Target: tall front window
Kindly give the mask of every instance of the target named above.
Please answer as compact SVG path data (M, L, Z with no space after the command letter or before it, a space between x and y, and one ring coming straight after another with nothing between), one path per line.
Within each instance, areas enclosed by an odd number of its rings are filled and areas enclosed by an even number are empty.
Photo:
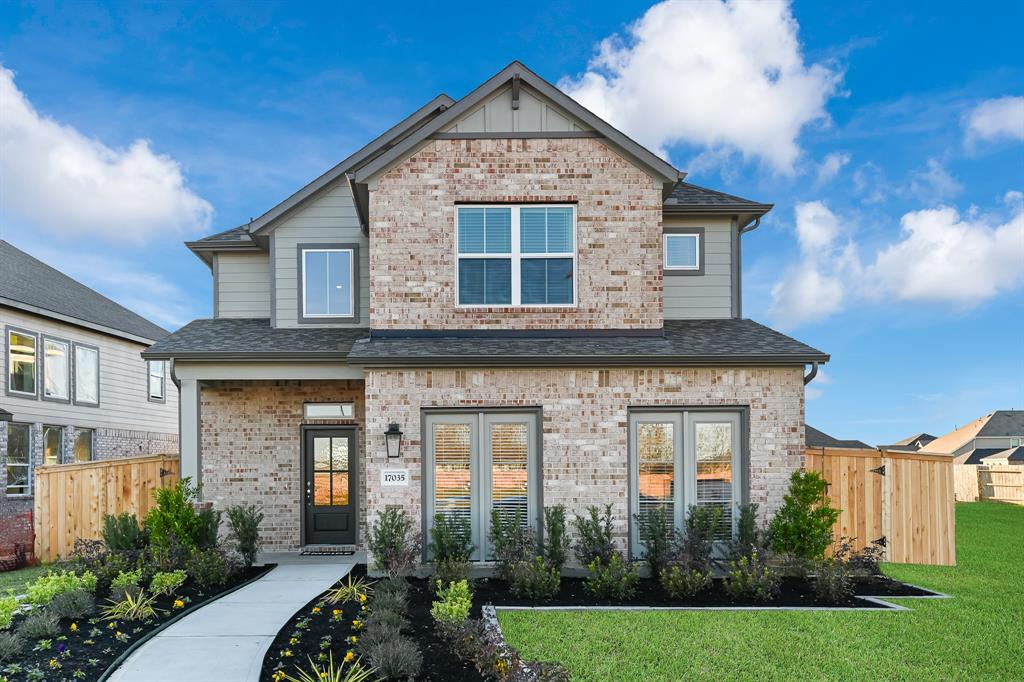
M160 401L165 399L166 379L166 366L164 361L147 361L148 375L148 395L150 399Z
M8 423L7 429L6 473L7 475L6 494L11 495L24 495L31 494L31 428L30 424Z
M7 329L8 369L8 393L32 396L37 395L36 377L37 337L33 334L12 329Z
M44 397L48 399L66 401L70 400L70 344L65 341L44 337L43 341L44 355L43 359L44 379Z
M304 247L300 252L302 287L300 296L301 318L306 319L354 318L355 314L355 248L324 248Z
M536 497L539 485L535 478L537 455L537 417L534 413L504 412L455 412L440 414L428 414L426 418L426 468L429 490L425 508L428 525L432 524L435 513L465 520L471 528L474 560L494 558L488 539L493 510L504 520L517 520L525 526L535 526L539 507Z
M715 507L721 510L720 522L715 534L717 540L727 540L733 535L739 505L743 502L745 475L742 458L740 416L739 412L716 412L693 410L674 410L670 411L635 411L630 414L630 458L632 549L635 556L643 556L643 547L634 515L644 515L654 508L663 508L678 528L682 528L690 507Z
M74 353L74 399L75 403L94 406L99 404L99 350L94 347L77 344L73 345Z
M458 255L457 278L458 304L464 306L563 306L575 304L575 268L576 254L575 206L542 206L498 205L494 206L458 206L457 211L457 245Z
M75 429L74 458L75 462L86 462L94 460L94 429Z
M58 426L44 425L43 430L43 463L47 465L56 464L61 464L63 460L63 452L64 446L63 441L64 431L63 427Z

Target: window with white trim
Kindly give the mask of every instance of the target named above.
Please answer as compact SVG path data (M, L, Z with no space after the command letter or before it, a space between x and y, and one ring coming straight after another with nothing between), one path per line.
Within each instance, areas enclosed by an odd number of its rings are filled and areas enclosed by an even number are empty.
M573 306L576 301L576 211L574 205L497 205L493 206L457 206L457 298L459 306Z
M666 270L698 270L700 266L699 256L700 250L700 233L665 233L664 238L664 257Z
M7 388L9 394L36 397L37 393L36 381L37 345L38 339L35 334L7 328L8 373Z
M166 365L165 361L147 361L148 375L148 399L160 401L165 399L166 381Z
M6 495L28 495L32 493L31 482L31 476L32 428L30 424L12 423L7 424L6 469Z
M354 249L328 248L303 248L301 257L302 267L302 318L339 318L354 317L355 303L354 292L355 288L354 273Z
M74 402L78 404L97 406L99 402L99 352L97 348L75 343L73 347L74 367Z
M62 340L44 337L43 341L44 353L43 361L44 377L43 396L48 399L66 401L70 400L70 344Z

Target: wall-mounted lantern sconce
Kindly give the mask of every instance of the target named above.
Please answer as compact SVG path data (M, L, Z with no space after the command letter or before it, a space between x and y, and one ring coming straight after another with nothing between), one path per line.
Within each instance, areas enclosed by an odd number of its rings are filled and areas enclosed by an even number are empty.
M403 433L400 429L398 423L390 423L388 429L385 433L387 453L389 459L399 458L400 454L401 441Z

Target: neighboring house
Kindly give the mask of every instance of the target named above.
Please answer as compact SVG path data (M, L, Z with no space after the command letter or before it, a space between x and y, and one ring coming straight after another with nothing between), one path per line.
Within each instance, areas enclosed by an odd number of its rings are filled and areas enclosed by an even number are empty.
M839 440L806 424L806 447L826 448L867 449L873 450L876 449L860 440Z
M1024 447L1024 410L1000 410L989 414L932 441L922 448L923 452L950 454L954 455L956 464L1024 463L1018 449Z
M0 328L3 334L4 371L0 384L0 503L0 518L21 514L32 509L33 475L35 466L156 453L177 452L177 392L164 361L145 362L139 352L167 335L166 331L0 239Z
M917 451L922 449L927 445L936 439L936 436L923 432L884 447L895 450L900 450Z
M436 512L462 516L470 522L476 559L487 558L490 511L522 512L523 521L537 527L544 506L564 504L570 517L592 505L612 504L618 541L636 546L634 514L653 504L669 504L678 524L689 505L719 505L730 520L740 502L756 501L765 514L776 510L804 456L804 388L806 367L829 360L826 354L742 317L740 277L742 236L772 207L682 182L684 175L516 62L457 102L443 94L251 223L187 244L214 274L214 318L195 320L143 353L149 359L171 360L181 387L182 474L201 480L203 498L218 507L246 501L263 506L267 549L289 550L308 545L365 546L366 528L386 506L401 505L427 532Z

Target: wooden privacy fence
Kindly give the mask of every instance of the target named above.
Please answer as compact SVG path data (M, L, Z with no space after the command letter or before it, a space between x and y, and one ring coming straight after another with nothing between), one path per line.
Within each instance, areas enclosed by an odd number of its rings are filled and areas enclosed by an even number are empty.
M955 501L960 502L971 502L979 500L979 482L978 465L958 464L954 464L954 493Z
M981 499L998 501L1019 504L1024 504L1024 466L1016 465L993 465L991 466L979 466L977 471L978 483L978 493Z
M73 550L76 539L100 539L102 534L104 516L133 512L141 521L153 505L155 489L175 484L179 477L179 458L175 455L152 455L139 457L70 464L40 466L35 471L35 505L34 518L36 559L47 562L66 556Z
M893 562L954 565L956 561L953 474L952 457L881 449L808 448L806 452L806 468L820 473L830 485L828 492L834 506L842 510L834 528L835 539L844 536L856 538L855 547L859 549L877 540L885 544L885 560Z

